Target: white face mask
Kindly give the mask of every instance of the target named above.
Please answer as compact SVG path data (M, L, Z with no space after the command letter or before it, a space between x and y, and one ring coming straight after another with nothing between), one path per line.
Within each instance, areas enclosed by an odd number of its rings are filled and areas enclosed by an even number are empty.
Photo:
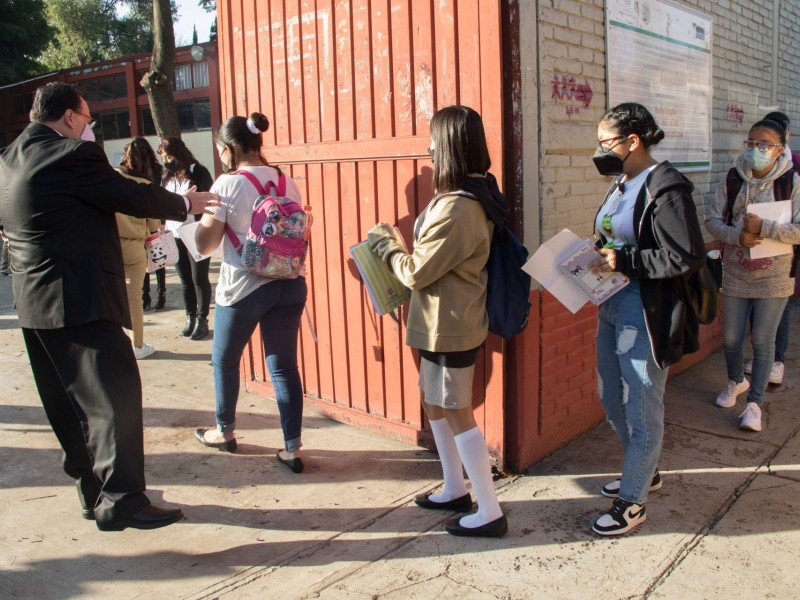
M96 137L92 128L89 124L85 124L85 126L81 134L80 139L93 142L96 141Z

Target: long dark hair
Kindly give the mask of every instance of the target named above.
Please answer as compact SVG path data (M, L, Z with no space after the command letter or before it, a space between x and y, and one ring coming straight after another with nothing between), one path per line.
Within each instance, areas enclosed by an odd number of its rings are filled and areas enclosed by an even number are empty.
M270 165L261 151L262 145L262 134L268 130L270 124L268 118L260 112L254 112L247 118L240 116L233 116L227 119L220 128L216 136L216 142L220 145L226 146L230 153L230 163L228 167L228 172L237 170L238 166L237 156L247 155L256 151L263 165ZM256 133L251 130L250 125L258 131Z
M183 179L190 179L190 168L192 164L199 163L192 153L180 138L170 137L163 138L158 148L158 153L172 156L176 162L174 172L164 169L164 183L168 182L176 177Z
M617 132L622 136L637 135L642 142L645 148L658 144L665 137L665 133L657 124L654 118L647 108L637 102L620 103L612 108L602 117L601 122L607 122L610 129Z
M147 140L144 137L136 136L124 147L120 164L121 169L125 172L138 177L147 179L155 183L159 183L161 169L156 157L153 149Z
M483 124L480 115L469 107L456 105L443 108L436 112L430 121L430 135L434 145L434 185L438 194L462 189L470 173L486 174L491 165Z

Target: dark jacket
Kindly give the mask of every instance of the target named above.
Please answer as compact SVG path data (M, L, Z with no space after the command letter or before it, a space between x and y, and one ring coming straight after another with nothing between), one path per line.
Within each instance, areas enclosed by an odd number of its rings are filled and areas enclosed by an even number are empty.
M116 212L134 216L186 220L185 199L154 184L138 183L121 175L112 168L99 144L63 137L45 124L31 123L8 148L0 160L0 214L9 238L12 259L14 296L21 326L25 328L52 329L104 320L131 327L121 249L115 216Z
M654 359L661 369L676 362L684 355L699 349L699 323L689 300L688 276L702 267L706 260L705 246L697 215L697 209L692 197L693 184L666 161L656 166L648 176L637 198L634 210L634 220L637 246L625 246L617 251L616 270L640 282L640 292Z

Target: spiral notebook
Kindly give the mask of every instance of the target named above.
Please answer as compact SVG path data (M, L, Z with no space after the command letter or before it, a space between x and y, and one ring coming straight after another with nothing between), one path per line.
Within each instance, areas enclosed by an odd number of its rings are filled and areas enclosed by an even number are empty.
M589 265L600 256L591 241L579 237L568 229L564 229L539 247L523 268L562 303L570 312L575 313L588 302L597 305L606 300L628 284L628 279L623 275L611 272L598 274L592 273Z
M366 240L351 247L349 251L358 269L374 308L379 315L385 315L409 301L411 294L410 290L401 283L387 266L372 250Z
M599 254L589 240L583 240L583 244L568 256L562 259L557 267L564 277L576 284L579 289L586 295L587 299L595 305L599 305L628 284L628 277L616 272L606 272L596 273L592 272L590 265L599 258Z

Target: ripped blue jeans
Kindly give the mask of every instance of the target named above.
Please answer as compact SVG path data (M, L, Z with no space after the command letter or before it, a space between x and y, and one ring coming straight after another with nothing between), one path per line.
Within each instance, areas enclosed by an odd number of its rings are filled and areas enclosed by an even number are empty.
M664 408L663 399L668 370L657 367L652 354L649 335L646 328L638 281L632 280L629 285L601 305L598 316L597 351L598 390L604 410L621 443L624 459L619 497L626 501L641 504L646 501L650 484L659 460L664 435Z

